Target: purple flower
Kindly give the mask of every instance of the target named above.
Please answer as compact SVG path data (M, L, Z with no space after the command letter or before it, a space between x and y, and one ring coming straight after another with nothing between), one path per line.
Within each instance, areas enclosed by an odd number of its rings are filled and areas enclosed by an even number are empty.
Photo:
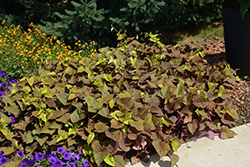
M64 153L64 151L63 147L58 147L57 149L57 153L60 154Z
M36 166L39 167L43 167L40 165Z
M22 163L21 162L20 167L27 167L27 164L26 163Z
M71 157L71 152L70 151L66 151L66 153L65 151L63 156L65 160L69 160Z
M88 160L86 158L83 163L84 165L84 167L89 167L90 166Z
M34 160L34 157L31 153L30 156L31 160Z
M9 86L13 84L12 83L10 80L8 83Z
M26 158L24 160L23 158L23 162L30 166L33 166L35 164L35 160L33 159L34 160L30 160Z
M76 158L78 159L76 160L80 160L83 156L83 153L79 153Z
M72 152L71 157L74 162L77 158L76 154L74 153L73 154Z
M7 86L7 84L5 83L1 83L0 85L4 90Z
M15 79L11 82L16 83L19 81L16 79Z
M55 153L51 153L49 156L49 157L53 157L57 158L56 154Z
M4 156L3 155L0 159L0 165L4 164L8 162L8 159Z
M50 156L51 155L48 154L44 155L44 159L48 159Z
M11 124L12 123L15 122L15 118L11 116L9 118L13 119L12 120ZM20 155L22 158L24 155L22 151L21 151L23 156L21 156L21 153ZM17 152L18 152L18 151L17 150ZM19 152L20 152L20 151L19 150Z
M6 77L4 76L8 74L2 70L0 70L0 76L3 77L1 78Z
M20 155L20 157L24 157L24 154L22 150L18 151L15 151L17 152L15 153ZM15 122L15 121L14 117L10 116L10 117L12 120L12 122ZM14 118L14 121L13 120Z
M21 71L24 72L24 71L21 67Z
M76 167L78 166L74 163L76 162L70 162L72 163L68 164L68 167Z
M48 161L53 164L56 160L56 157L52 156L51 156Z
M6 95L6 93L2 91L0 91L0 96Z
M43 159L44 155L40 152L38 152L35 156L36 161L41 161L39 160Z
M59 159L58 159L53 163L53 167L63 167L62 164L61 160Z
M2 151L0 151L0 156L2 156L4 152Z

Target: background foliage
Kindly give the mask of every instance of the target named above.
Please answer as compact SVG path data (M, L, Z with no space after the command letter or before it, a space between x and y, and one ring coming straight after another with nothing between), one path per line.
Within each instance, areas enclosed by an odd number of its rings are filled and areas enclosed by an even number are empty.
M39 23L40 27L44 30L46 34L51 35L58 36L60 40L64 40L68 44L73 45L79 39L84 42L88 42L91 40L95 40L101 46L116 46L116 33L111 31L111 25L113 25L116 30L122 32L127 31L128 36L134 36L143 32L147 32L151 31L155 33L161 32L165 33L170 29L190 24L197 24L210 22L213 20L222 18L221 12L223 0L213 1L215 0L180 0L176 1L164 0L112 0L107 1L103 0L65 0L67 1L58 0L54 1L50 0L0 0L1 4L0 10L1 8L0 19L7 19L13 23L19 24L26 28L30 22Z
M1 4L0 10L1 8L0 19L6 19L12 23L19 24L26 28L30 22L39 23L39 26L44 30L47 35L53 35L64 41L72 46L79 39L84 42L88 42L91 40L96 40L99 46L116 46L116 33L111 31L111 25L113 25L116 30L122 32L127 31L128 36L134 36L143 32L147 32L151 31L155 33L163 32L167 34L167 30L182 26L184 25L205 23L222 18L221 12L223 0L213 1L215 0L189 0L185 1L181 0L176 1L164 0L111 0L107 1L103 0L100 1L96 0L65 0L67 1L57 0L54 1L50 0L0 0ZM145 39L141 38L142 42Z

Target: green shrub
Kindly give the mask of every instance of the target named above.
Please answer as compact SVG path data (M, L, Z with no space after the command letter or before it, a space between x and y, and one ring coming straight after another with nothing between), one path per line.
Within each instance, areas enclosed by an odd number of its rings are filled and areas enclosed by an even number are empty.
M17 149L23 148L29 154L35 151L41 151L49 148L54 152L58 146L64 146L68 151L77 150L84 153L90 163L99 166L104 162L112 166L125 166L123 159L131 159L132 163L136 162L138 158L146 158L148 154L156 152L162 157L168 154L171 160L171 167L178 161L178 156L171 152L177 150L182 143L189 140L191 136L201 136L208 135L211 139L217 132L223 140L236 135L228 127L234 124L234 120L238 118L237 112L231 109L231 103L224 101L230 94L227 90L238 79L234 75L235 71L227 67L225 63L209 66L203 56L204 52L194 52L186 53L178 47L165 46L158 41L153 46L140 43L132 38L126 38L116 48L102 47L94 58L82 58L81 60L55 61L39 71L39 76L24 78L13 87L8 95L3 96L3 101L0 106L1 125L0 146L0 151L4 151L4 155L13 155ZM2 113L6 112L16 118L12 130L9 124L11 120ZM156 36L149 34L153 41L157 41Z
M99 0L93 0L85 1L81 0L77 1L71 1L72 6L64 12L57 12L55 13L58 17L60 21L52 21L44 20L39 26L44 30L46 34L57 36L62 40L69 44L73 44L76 40L80 39L83 41L87 41L91 39L97 41L99 47L102 46L116 46L117 43L115 33L111 31L112 25L119 32L126 32L130 37L138 35L142 32L165 32L169 29L189 24L193 24L208 23L214 20L222 18L221 12L222 6L222 0L218 1L195 0L181 1L157 0L136 0L132 1L128 0L113 0L109 1ZM145 39L141 38L142 42Z

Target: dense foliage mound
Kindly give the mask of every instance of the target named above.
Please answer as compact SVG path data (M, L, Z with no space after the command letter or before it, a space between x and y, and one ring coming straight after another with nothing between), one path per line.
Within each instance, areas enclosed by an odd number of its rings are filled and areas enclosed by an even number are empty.
M132 38L125 39L115 48L106 47L99 49L99 54L92 58L83 58L79 60L72 60L55 61L39 71L39 76L28 77L21 80L11 89L11 93L6 92L0 107L1 124L0 151L4 151L4 155L13 155L17 149L23 148L26 154L49 149L55 152L57 147L61 146L70 151L76 149L87 157L92 166L99 166L104 162L109 165L118 167L126 165L123 159L130 159L134 164L139 159L146 159L147 155L156 151L161 157L167 154L171 159L172 167L178 160L178 156L174 153L182 143L190 139L190 136L207 136L212 139L216 133L223 139L236 135L229 128L238 117L237 112L231 109L231 103L224 100L231 94L227 91L237 79L234 75L235 71L231 69L224 63L209 66L205 60L203 52L186 52L178 47L166 46L157 41L157 37L152 36L156 43L150 45L142 44ZM15 122L5 115L5 112L15 117Z

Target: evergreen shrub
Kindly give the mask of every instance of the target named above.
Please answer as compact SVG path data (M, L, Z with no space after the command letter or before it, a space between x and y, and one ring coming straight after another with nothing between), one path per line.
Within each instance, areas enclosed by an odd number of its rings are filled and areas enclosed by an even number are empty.
M66 9L64 13L60 12L55 13L60 20L55 22L44 20L40 26L47 34L59 37L67 43L72 44L79 39L83 41L96 40L99 46L116 46L116 33L111 31L112 25L118 32L126 32L130 36L134 36L139 35L143 32L167 32L168 29L190 24L206 23L216 19L221 19L222 0L217 1L197 0L180 1L160 0L111 0L107 1L103 0L85 0L87 1L80 0L71 1L71 9ZM145 39L141 38L141 42Z

